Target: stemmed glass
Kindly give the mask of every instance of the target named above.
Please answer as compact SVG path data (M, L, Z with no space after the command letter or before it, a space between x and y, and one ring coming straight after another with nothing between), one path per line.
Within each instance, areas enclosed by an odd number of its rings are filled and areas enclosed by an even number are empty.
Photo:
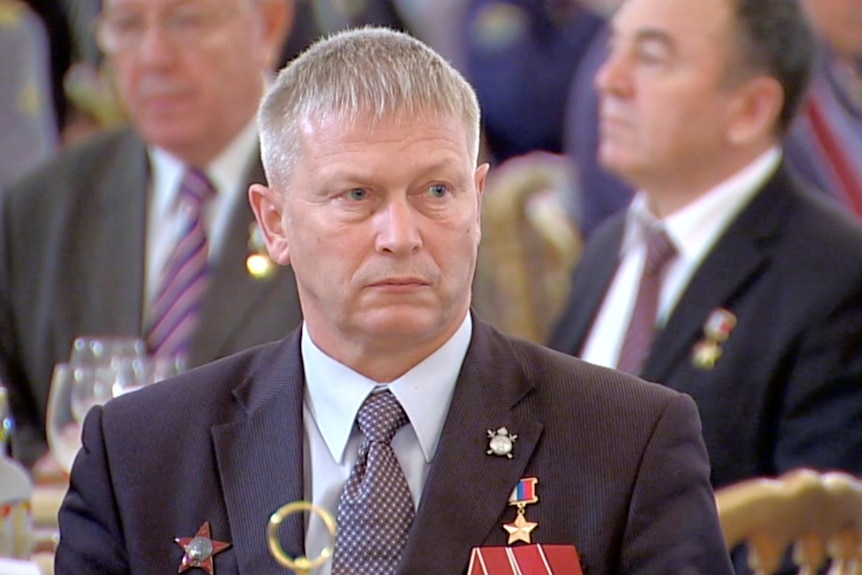
M47 417L47 432L50 449L56 460L65 472L69 474L76 454L81 445L81 426L87 413L92 406L105 404L110 399L179 373L184 366L177 361L147 356L143 341L136 338L114 337L87 337L78 337L74 343L69 363L62 363L55 366L50 389Z
M110 365L114 360L122 358L142 358L146 356L146 348L144 342L140 338L120 336L101 337L97 336L80 336L74 340L70 357L70 363L77 365Z
M47 437L51 452L54 458L67 475L70 471L73 461L81 445L81 423L80 414L93 405L99 403L91 397L95 386L83 384L94 379L92 375L86 375L85 371L95 369L90 367L77 367L67 363L62 363L55 366L50 387L47 415Z

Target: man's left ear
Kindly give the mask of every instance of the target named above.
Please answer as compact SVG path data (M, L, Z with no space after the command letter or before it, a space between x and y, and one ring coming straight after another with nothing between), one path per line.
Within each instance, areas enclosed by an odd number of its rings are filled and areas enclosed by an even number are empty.
M474 182L477 192L477 216L478 222L481 226L481 215L482 199L486 182L490 167L490 163L483 163L474 171Z
M273 70L279 65L283 49L293 25L295 14L295 0L251 0L257 4L257 8L260 18L261 66L266 70Z
M480 201L481 201L490 167L490 163L483 163L477 167L474 173L474 181Z
M264 243L271 259L282 266L290 264L289 255L289 245L284 224L283 211L284 198L279 191L261 184L253 184L249 190L249 201L262 234Z
M780 84L776 79L765 76L759 76L748 81L738 88L738 92L734 106L731 112L731 119L727 132L727 138L732 145L743 145L755 140L765 137L771 138L778 130L778 123L784 100L783 90Z

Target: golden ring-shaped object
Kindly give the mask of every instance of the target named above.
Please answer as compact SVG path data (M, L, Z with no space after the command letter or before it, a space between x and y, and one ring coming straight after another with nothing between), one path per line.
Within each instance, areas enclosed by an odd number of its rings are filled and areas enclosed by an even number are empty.
M295 501L281 507L270 516L267 532L270 552L279 564L300 575L305 574L325 564L334 553L334 543L337 531L335 519L328 511L307 501ZM303 556L292 558L285 552L278 538L278 529L283 521L288 517L296 512L309 512L317 514L325 524L330 537L330 544L325 547L317 558L309 559Z

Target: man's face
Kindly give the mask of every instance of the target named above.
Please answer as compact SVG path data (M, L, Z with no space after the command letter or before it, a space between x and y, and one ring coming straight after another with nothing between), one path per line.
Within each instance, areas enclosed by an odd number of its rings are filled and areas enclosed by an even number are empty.
M280 40L267 26L263 8L255 0L106 0L102 26L124 43L110 55L121 98L138 130L149 144L159 146L189 162L206 163L213 159L253 118L263 89L263 75Z
M647 188L713 186L711 166L725 151L725 137L733 102L732 91L723 85L734 41L732 31L733 16L728 0L627 0L614 18L609 57L597 74L596 85L600 95L600 125L599 160L603 165L639 186Z
M803 3L812 20L815 29L818 35L826 40L842 57L858 61L862 59L862 0L807 0Z
M308 330L317 345L335 357L352 347L393 352L403 348L432 351L454 333L468 311L480 233L480 199L488 166L475 169L464 124L453 117L426 116L400 123L389 117L372 128L362 120L351 126L333 119L303 123L300 157L284 190L263 189L280 216L269 226L258 205L254 208L270 233L275 227L276 242L269 241L270 253L280 264L290 264L294 269Z

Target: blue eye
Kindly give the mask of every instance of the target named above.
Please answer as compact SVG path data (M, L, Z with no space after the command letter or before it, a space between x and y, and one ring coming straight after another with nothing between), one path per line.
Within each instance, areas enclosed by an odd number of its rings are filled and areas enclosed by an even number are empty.
M449 191L447 186L440 184L429 186L428 193L434 197L441 198L445 196Z
M367 190L357 188L350 190L347 194L348 198L355 201L360 201L365 199L369 196Z

